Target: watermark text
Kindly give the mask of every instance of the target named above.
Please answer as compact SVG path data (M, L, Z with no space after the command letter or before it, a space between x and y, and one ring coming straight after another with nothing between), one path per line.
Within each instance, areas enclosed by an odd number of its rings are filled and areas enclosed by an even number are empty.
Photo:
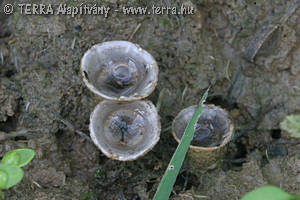
M121 13L125 15L193 15L195 12L194 8L181 5L181 7L173 7L169 6L165 7L161 6L156 6L154 5L150 7L144 6L146 7L123 7L119 9L112 9L107 6L100 6L96 4L92 5L87 5L83 3L77 6L65 4L51 5L53 4L31 4L33 3L27 4L23 3L21 4L14 4L16 5L8 4L4 5L3 9L4 13L8 15L13 13L14 11L19 12L23 15L69 15L73 17L80 15L101 15L107 18L110 12L117 12Z

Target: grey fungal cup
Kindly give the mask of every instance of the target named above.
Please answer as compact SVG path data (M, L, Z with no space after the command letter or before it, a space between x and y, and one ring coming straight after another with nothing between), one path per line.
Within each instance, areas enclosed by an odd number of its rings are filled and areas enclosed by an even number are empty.
M138 100L147 97L155 88L158 78L158 67L154 58L146 51L137 45L126 41L108 41L110 42L105 42L95 45L85 53L81 61L81 71L83 76L83 80L90 90L107 100L124 101L129 101Z
M109 158L125 161L134 160L141 156L142 156L152 149L159 140L161 127L158 114L154 105L149 101L144 101L122 102L104 100L97 105L90 118L90 132L92 140L101 151Z
M234 131L233 132L234 127L228 113L223 109L217 106L211 104L209 105L204 105L202 113L195 126L195 131L193 139L189 148L188 155L192 168L202 170L214 168L216 166L217 162L222 156L225 151L225 145L229 143L232 138ZM197 105L194 105L182 110L176 117L173 122L172 127L172 133L177 142L180 142L180 140L183 135L186 128L194 113L197 108Z

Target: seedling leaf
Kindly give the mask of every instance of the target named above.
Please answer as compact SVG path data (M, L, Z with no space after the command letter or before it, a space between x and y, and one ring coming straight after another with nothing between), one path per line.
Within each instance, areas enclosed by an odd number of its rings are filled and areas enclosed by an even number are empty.
M11 164L15 165L19 167L22 167L29 163L33 158L35 154L33 150L31 149L25 148L23 149L17 149L6 153L3 158L1 163L7 164Z
M3 188L5 188L8 181L8 176L6 172L2 170L0 170L0 189Z
M203 108L203 104L208 96L208 88L202 97L202 98L197 109L194 113L191 120L190 121L180 142L167 168L158 188L154 197L153 200L167 200L169 197L176 179L181 167L185 157L190 144L193 138L194 133L195 129L195 125L197 122L202 112Z
M300 115L288 115L290 116L286 116L286 117L280 124L280 128L290 134L290 136L297 138L300 138Z
M15 151L9 151L11 152L7 152L3 157L1 163L5 164L14 165L19 166L17 165L21 162L20 161L21 156Z
M6 173L7 175L7 181L6 186L5 186L1 188L0 189L6 189L11 187L15 185L21 181L24 175L24 172L20 167L13 165L6 164L0 163L0 170Z
M289 194L277 187L269 185L270 186L264 186L254 190L246 194L241 200L290 200L294 199L295 196Z

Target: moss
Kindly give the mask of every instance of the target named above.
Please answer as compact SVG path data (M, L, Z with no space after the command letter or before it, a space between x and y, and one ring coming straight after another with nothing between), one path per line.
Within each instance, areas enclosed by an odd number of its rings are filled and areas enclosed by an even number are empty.
M84 200L88 200L93 198L94 197L95 199L96 195L96 194L92 192L84 192L80 194L80 199Z

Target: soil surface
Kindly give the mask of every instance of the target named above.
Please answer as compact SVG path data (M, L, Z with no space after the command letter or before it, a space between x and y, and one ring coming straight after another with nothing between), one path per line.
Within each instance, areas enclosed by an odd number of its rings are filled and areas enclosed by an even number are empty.
M173 118L184 108L197 104L205 90L211 85L208 102L228 110L235 124L235 135L227 150L226 156L221 160L221 167L202 172L190 170L189 163L185 162L178 177L170 199L195 199L230 200L240 199L245 193L263 185L270 184L276 185L291 193L300 193L300 141L289 137L279 129L279 124L287 114L300 114L300 17L299 0L266 0L260 1L238 0L208 0L144 1L139 0L65 1L60 0L32 1L19 0L14 5L14 12L10 16L3 13L4 6L12 1L0 1L0 80L0 132L5 134L6 139L0 142L0 157L6 152L17 148L26 147L34 149L36 153L35 159L25 167L25 177L19 184L5 191L8 200L58 200L62 199L95 200L146 200L152 198L177 144L172 137L170 128ZM156 59L160 70L158 84L154 92L147 98L159 106L162 128L161 138L158 144L144 157L132 162L123 162L112 160L104 156L89 139L89 118L92 111L101 100L84 85L80 72L80 61L85 51L95 44L112 40L130 40L145 49ZM118 11L110 11L107 18L102 15L25 15L18 4L23 3L49 4L56 6L63 4L72 7L83 5L94 6L105 6ZM153 5L159 7L175 7L180 9L182 5L196 8L195 15L153 15L124 15L121 11L124 6L146 6L150 9ZM19 137L9 137L16 133L20 133Z

